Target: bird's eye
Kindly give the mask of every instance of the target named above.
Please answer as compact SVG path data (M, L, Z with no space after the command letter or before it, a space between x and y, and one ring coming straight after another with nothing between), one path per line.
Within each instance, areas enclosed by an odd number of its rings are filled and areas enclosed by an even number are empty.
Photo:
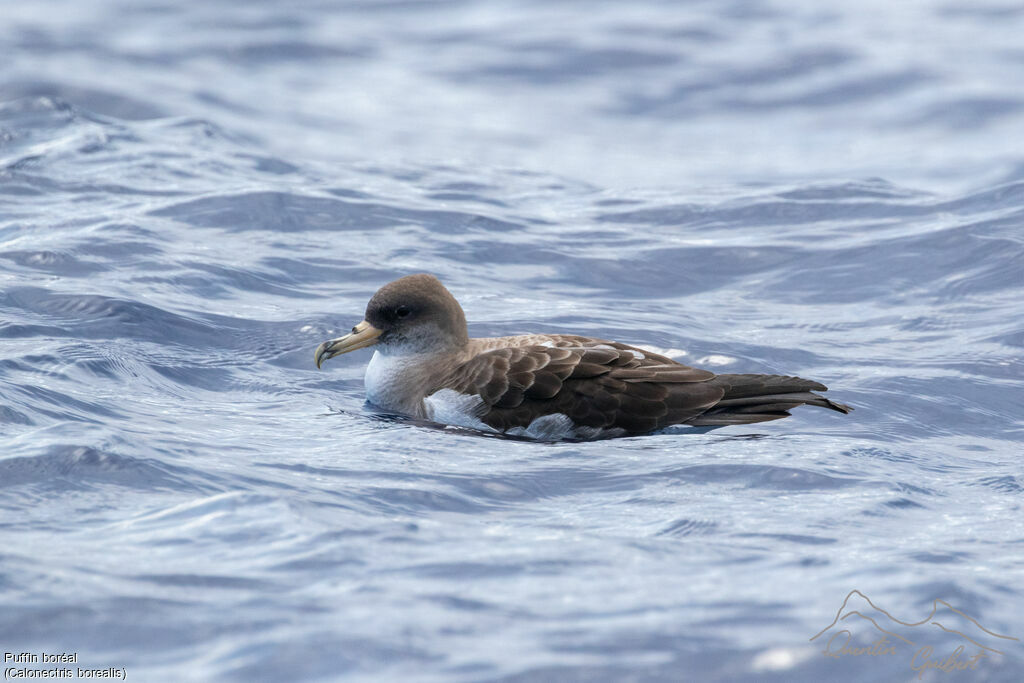
M407 317L410 313L410 309L405 306L400 306L395 310L395 314L397 318L403 318Z

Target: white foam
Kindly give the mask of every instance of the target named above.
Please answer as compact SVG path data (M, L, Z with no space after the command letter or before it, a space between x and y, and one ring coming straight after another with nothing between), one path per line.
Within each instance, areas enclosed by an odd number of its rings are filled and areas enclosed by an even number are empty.
M637 347L646 351L671 358L677 358L689 355L686 350L675 348L663 348L647 344L636 344Z
M700 365L722 366L730 364L736 361L736 359L732 357L723 355L713 354L699 359L696 362Z

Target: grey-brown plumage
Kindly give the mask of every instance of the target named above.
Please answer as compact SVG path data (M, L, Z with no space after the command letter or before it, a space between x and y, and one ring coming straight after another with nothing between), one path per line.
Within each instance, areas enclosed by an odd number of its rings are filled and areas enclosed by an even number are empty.
M535 425L556 419L572 428L566 436L645 433L675 424L714 426L760 422L787 417L791 408L807 404L847 413L852 409L812 392L827 390L823 384L795 377L749 374L721 374L689 367L664 356L621 343L571 335L530 335L481 339L468 339L463 309L435 277L423 274L404 277L383 287L369 302L365 319L350 335L319 345L316 356L318 366L326 358L374 343L377 350L365 374L368 399L384 408L446 422L456 421L448 407L457 406L474 425L478 422L502 432L528 431Z

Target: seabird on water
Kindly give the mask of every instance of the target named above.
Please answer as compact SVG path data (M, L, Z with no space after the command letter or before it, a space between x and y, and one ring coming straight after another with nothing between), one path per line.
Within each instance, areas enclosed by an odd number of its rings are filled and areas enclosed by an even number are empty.
M758 374L718 374L684 365L665 356L621 343L574 335L536 334L492 338L469 338L464 311L450 292L431 274L405 276L380 288L367 305L365 317L348 335L319 344L314 354L318 369L325 359L372 345L376 350L364 374L367 399L380 408L432 421L545 439L575 438L588 439L649 432L672 425L717 426L763 422L789 416L789 409L806 404L846 413L853 409L812 392L828 389L817 382L796 377Z

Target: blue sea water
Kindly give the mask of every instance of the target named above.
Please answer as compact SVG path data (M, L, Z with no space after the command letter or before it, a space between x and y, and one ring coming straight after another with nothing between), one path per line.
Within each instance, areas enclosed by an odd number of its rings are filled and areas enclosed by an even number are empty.
M77 653L78 667L123 668L132 681L912 681L1019 681L1024 675L1024 78L1024 12L1016 2L723 2L428 1L43 0L4 4L0 46L0 651ZM580 443L537 443L419 425L364 406L362 379L368 352L340 356L316 371L312 349L360 320L367 298L384 282L420 270L437 274L464 304L473 336L542 331L578 333L659 347L684 362L722 372L792 373L825 382L851 416L806 407L778 423ZM926 622L893 654L825 657L820 637L853 589L902 622L924 621L937 599L960 611L941 620L974 639L968 643ZM916 645L929 644L938 656L990 647L973 670L913 670ZM860 644L879 635L857 616L842 621Z

